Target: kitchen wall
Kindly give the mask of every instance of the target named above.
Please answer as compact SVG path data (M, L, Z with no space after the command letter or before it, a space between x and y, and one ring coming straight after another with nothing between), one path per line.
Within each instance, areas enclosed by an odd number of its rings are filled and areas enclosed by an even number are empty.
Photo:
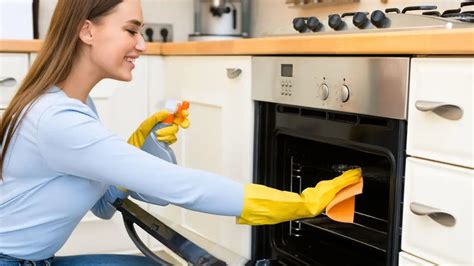
M173 38L178 41L186 41L189 33L193 31L193 0L141 0L144 18L144 21L150 23L169 23L173 24L173 29L174 33ZM55 7L57 0L40 0L39 17L39 35L41 40L45 37L49 23Z
M288 33L293 32L291 22L294 17L299 16L307 16L312 15L322 19L327 18L328 14L358 11L371 11L375 9L384 9L390 7L396 7L401 8L410 5L424 4L428 3L437 5L440 10L455 8L459 7L460 0L366 0L362 0L358 3L349 4L325 5L309 8L290 8L285 4L285 0L251 0L251 36L259 36L274 33ZM186 41L189 33L193 32L193 0L142 0L142 3L145 22L152 23L173 23L174 41ZM39 23L40 38L44 38L57 0L40 0Z

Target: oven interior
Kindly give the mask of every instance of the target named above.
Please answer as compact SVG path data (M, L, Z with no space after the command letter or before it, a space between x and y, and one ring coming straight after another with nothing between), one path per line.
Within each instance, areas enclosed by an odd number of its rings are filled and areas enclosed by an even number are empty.
M349 168L359 166L363 169L364 185L363 194L357 196L354 224L334 222L323 214L314 218L288 222L275 226L273 236L275 249L292 257L300 259L308 263L320 263L328 265L348 262L355 263L360 262L369 263L373 265L385 263L388 239L388 220L390 179L392 170L392 163L388 158L381 155L364 152L357 150L353 147L349 148L300 138L280 133L277 137L277 147L279 156L276 163L276 187L280 189L299 193L307 187L314 187L319 181L334 178ZM344 258L339 258L340 254L344 254Z

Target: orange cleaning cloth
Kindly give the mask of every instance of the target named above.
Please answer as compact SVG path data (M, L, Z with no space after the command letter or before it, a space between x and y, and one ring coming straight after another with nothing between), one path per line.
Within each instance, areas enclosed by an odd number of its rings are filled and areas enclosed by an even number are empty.
M331 219L335 221L347 223L353 223L354 219L355 205L355 196L362 193L363 185L363 178L361 177L358 183L346 187L337 193L334 199L330 202L326 208L326 215Z

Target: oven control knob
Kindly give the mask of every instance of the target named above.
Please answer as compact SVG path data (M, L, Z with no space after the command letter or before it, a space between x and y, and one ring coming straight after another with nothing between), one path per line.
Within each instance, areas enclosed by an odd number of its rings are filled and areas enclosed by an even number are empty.
M341 91L340 100L343 102L347 102L349 100L350 96L350 91L348 86L344 85L341 87Z
M369 24L369 19L367 16L368 13L360 12L356 12L353 17L353 23L357 28L362 29L366 28Z
M307 28L307 26L305 22L305 19L301 17L298 17L293 19L293 26L295 30L301 33L305 32Z
M324 100L328 99L329 95L329 89L327 85L326 84L322 84L320 87L320 93L319 91L321 99Z
M331 28L337 31L343 29L345 25L345 23L342 19L338 14L331 14L333 15L329 15L329 21L328 23Z
M380 10L376 10L372 12L371 17L371 21L374 26L378 28L386 28L390 26L390 21L386 16L384 12Z
M307 23L306 23L308 28L314 32L315 32L319 31L322 27L323 26L322 24L316 17L312 16L307 19Z

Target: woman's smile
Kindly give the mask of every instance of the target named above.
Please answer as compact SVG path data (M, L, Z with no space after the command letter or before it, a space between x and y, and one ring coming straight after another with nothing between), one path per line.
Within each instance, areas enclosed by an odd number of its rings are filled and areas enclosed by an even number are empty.
M132 66L132 69L135 68L135 63L134 65L135 60L139 57L137 56L127 56L123 59L127 62Z

